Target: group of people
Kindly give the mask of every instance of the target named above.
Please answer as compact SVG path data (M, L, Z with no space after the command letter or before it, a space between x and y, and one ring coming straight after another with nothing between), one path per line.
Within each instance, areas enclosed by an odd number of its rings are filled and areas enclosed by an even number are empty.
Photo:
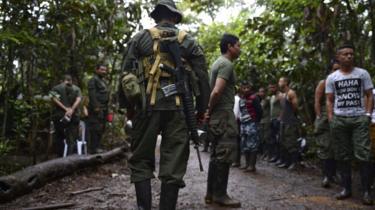
M299 127L300 123L297 115L298 103L296 92L289 87L290 81L287 77L280 78L277 85L272 83L268 88L270 94L263 88L256 94L249 82L241 82L237 98L239 115L233 112L236 99L236 74L234 70L234 62L241 53L240 39L236 35L225 34L221 37L220 46L221 54L211 66L209 76L203 50L192 36L175 26L182 21L183 16L172 0L160 0L150 15L156 22L156 26L139 32L127 43L121 85L129 119L133 124L129 130L131 149L129 164L131 172L131 182L134 183L138 209L148 210L152 208L151 180L155 173L155 150L158 135L161 135L159 177L161 186L159 210L176 210L179 189L186 185L183 179L186 172L189 155L189 129L196 129L194 124L186 122L192 119L188 115L186 108L194 104L196 109L196 118L202 124L206 124L211 146L211 154L208 166L207 189L204 199L207 204L213 203L228 207L240 208L241 202L229 196L227 190L231 164L239 166L241 154L245 156L245 170L251 172L256 170L255 166L257 156L261 151L269 162L275 162L278 167L293 170L296 166L300 157L300 146L297 140L300 135ZM344 189L337 198L343 199L351 196L350 160L354 158L361 160L361 172L364 189L364 204L371 204L370 189L370 139L368 133L369 119L367 115L372 112L372 86L371 79L366 71L353 66L353 49L345 45L336 52L340 69L328 76L323 86L319 88L320 94L317 115L317 120L328 119L329 126L322 125L322 129L316 135L323 134L330 137L320 141L328 153L321 158L327 160L325 171L330 171L333 157L341 164L340 172ZM106 91L99 75L95 80L89 84L89 89L100 88L99 92L90 95L89 112L98 114L107 112L99 105L106 100L91 101L93 96L104 96ZM72 105L61 107L64 111L64 116L71 116L77 106ZM192 102L187 87L191 89L195 98ZM331 172L327 172L327 183L332 180ZM328 99L325 106L325 94ZM324 107L327 111L325 116Z
M52 117L52 120L55 128L54 137L55 152L60 157L74 154L78 152L77 145L77 141L87 141L88 152L92 154L101 152L100 144L102 136L104 132L108 110L109 91L105 76L107 73L107 67L102 64L96 65L96 67L94 76L88 81L88 101L82 100L82 94L80 88L73 84L73 80L71 75L64 75L63 81L52 89L50 93L54 106ZM80 124L84 123L84 129L80 128Z
M257 156L261 156L266 161L273 163L280 168L288 168L290 171L295 169L300 158L301 152L301 147L298 140L301 133L299 129L300 123L297 112L298 108L298 99L295 91L289 87L290 81L288 77L280 77L278 84L270 83L267 89L261 87L257 92L253 90L251 83L246 81L241 82L238 89L238 93L235 97L234 109L233 109L238 125L239 134L237 138L237 154L236 159L232 166L237 167L241 167L241 154L245 157L245 165L241 168L248 172L255 172Z

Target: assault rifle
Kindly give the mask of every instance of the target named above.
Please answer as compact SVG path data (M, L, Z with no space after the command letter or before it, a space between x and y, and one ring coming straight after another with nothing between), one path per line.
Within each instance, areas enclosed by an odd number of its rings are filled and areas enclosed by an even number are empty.
M161 70L165 71L175 76L176 80L175 84L173 84L163 87L162 90L166 97L178 94L181 98L186 121L190 134L190 138L194 144L194 149L196 150L199 164L200 171L203 171L203 167L200 155L199 149L199 136L198 131L197 120L195 114L194 103L189 81L189 76L187 75L181 59L181 54L179 45L177 41L172 40L165 43L168 50L174 61L176 68L174 69L168 66L164 65L160 65Z

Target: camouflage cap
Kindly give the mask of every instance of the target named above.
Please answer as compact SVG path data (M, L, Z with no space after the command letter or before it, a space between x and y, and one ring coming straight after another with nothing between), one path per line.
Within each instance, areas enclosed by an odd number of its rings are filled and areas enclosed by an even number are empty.
M182 19L182 14L177 8L173 0L159 0L159 1L156 5L153 11L152 11L150 15L154 20L157 19L160 8L161 7L165 7L173 13L176 14L177 18L177 23L180 23Z

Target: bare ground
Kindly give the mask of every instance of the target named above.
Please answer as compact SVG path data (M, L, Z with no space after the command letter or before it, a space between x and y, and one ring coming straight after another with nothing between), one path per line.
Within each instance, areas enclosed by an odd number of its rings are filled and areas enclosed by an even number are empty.
M258 170L255 174L245 173L236 168L231 170L228 193L242 202L242 209L304 209L374 209L374 207L366 207L361 204L358 189L359 183L354 182L354 197L344 201L338 201L333 198L334 194L340 190L336 185L330 189L324 189L320 187L320 178L317 169L313 167L306 167L295 172L291 172L287 170L275 168L272 164L261 161L257 165ZM129 171L125 160L119 162L103 165L97 168L82 170L71 176L58 180L32 192L9 203L0 205L0 209L16 209L62 203L76 203L71 209L136 209L134 187L129 180ZM202 154L205 171L200 173L195 152L192 149L185 181L188 185L180 191L177 209L185 210L202 209L217 210L225 209L215 205L206 205L203 200L205 193L208 161L209 156L206 152ZM156 179L152 181L153 193L153 207L157 210L159 197L160 181ZM70 196L71 192L87 189L94 187L100 187L104 189Z

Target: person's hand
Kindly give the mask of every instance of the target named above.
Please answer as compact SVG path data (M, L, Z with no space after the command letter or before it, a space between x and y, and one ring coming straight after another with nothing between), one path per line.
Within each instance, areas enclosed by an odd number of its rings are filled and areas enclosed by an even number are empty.
M71 108L67 108L65 115L66 117L67 115L70 119L72 117L74 110Z

